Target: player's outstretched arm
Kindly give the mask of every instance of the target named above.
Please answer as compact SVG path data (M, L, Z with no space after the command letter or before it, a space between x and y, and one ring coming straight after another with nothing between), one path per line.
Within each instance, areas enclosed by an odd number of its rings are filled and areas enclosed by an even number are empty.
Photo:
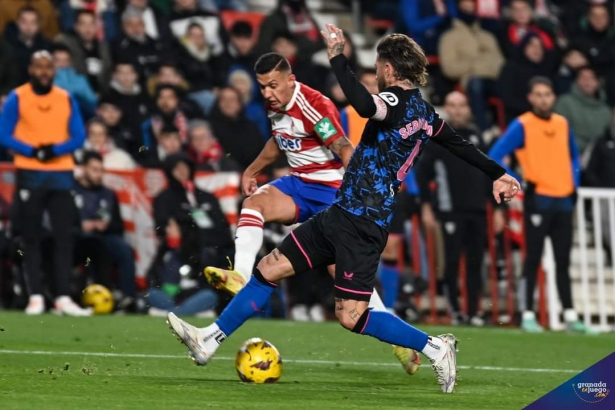
M328 147L333 152L340 158L345 169L347 169L350 159L354 151L354 148L352 144L348 139L348 138L344 136L337 139Z
M259 155L245 171L242 177L242 190L244 195L249 196L255 193L258 187L256 180L256 177L268 166L274 163L279 158L282 153L274 139L275 138L270 138Z
M331 24L327 24L326 27L330 34L322 30L321 33L327 44L328 55L332 69L348 101L355 109L360 116L364 118L371 118L377 113L377 107L373 95L368 92L364 85L360 83L356 76L348 64L348 60L343 53L345 42L343 31Z

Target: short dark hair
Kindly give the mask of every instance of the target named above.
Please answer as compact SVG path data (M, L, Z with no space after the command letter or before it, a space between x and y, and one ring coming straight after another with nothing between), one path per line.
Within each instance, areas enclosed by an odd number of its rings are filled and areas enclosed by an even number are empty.
M378 59L390 63L395 71L397 78L409 80L416 85L425 85L427 81L427 69L428 61L422 48L411 38L403 34L394 33L387 36L378 43L377 48Z
M53 53L58 52L65 52L72 56L72 54L69 48L63 43L59 42L60 43L54 43L51 48L51 52Z
M285 71L290 72L291 68L290 64L287 59L278 53L271 52L263 55L258 59L254 66L254 70L256 74L266 74L270 72L275 70L280 71Z
M186 29L186 33L187 33L193 28L198 28L202 31L205 32L205 30L203 26L199 23L195 21L194 21L190 23Z
M552 81L548 78L543 76L536 76L531 78L528 84L528 92L532 92L533 91L535 86L540 85L544 85L548 87L552 90L553 90L553 85Z
M591 71L594 75L595 76L596 75L596 71L592 66L588 65L584 65L576 69L575 76L575 80L579 78L580 74L584 71Z
M234 37L251 38L253 34L253 29L252 25L248 22L244 20L237 20L232 26L230 30L230 35Z
M155 100L158 100L163 90L171 90L175 94L176 98L180 99L180 93L177 87L173 85L169 84L160 84L156 87L155 94Z
M83 154L82 161L81 160L82 165L87 165L90 161L95 160L102 162L103 162L103 158L101 154L98 152L89 150L85 150Z
M96 15L93 11L85 9L79 9L81 10L77 10L75 17L75 24L76 24L80 17L84 15L90 16L91 17L95 20L96 19Z

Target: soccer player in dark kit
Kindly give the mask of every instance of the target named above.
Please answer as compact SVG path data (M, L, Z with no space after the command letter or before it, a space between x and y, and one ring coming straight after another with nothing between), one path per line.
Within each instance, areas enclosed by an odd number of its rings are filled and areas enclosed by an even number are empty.
M457 372L456 357L456 338L450 334L430 336L388 312L368 309L380 255L386 244L395 195L406 175L420 156L423 145L430 141L440 144L461 158L485 172L493 181L493 193L497 202L511 200L520 189L520 184L501 167L452 130L422 98L417 86L425 83L427 60L421 48L408 36L397 34L388 35L378 44L376 64L380 94L372 96L356 78L342 52L345 42L342 30L329 24L323 35L327 40L331 66L348 100L362 117L369 118L360 143L354 152L332 206L305 222L291 233L280 246L260 261L254 275L213 324L203 328L196 328L169 313L168 322L173 331L188 348L190 356L198 365L205 365L213 356L219 345L248 319L262 308L281 279L318 267L336 264L335 280L336 316L343 327L356 333L372 336L382 341L422 352L431 362L442 392L451 393L455 390Z

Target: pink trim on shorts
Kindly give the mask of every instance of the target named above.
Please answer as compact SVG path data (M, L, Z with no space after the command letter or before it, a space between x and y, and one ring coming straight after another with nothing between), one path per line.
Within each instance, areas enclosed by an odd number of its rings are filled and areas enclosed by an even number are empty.
M291 235L295 242L298 247L306 259L311 270L312 268L313 270L313 266L311 261L309 257L303 248L300 244L295 235L293 231L291 231Z
M340 290L347 292L358 294L366 295L370 295L374 292L361 291L357 291L345 288L335 285L334 287Z

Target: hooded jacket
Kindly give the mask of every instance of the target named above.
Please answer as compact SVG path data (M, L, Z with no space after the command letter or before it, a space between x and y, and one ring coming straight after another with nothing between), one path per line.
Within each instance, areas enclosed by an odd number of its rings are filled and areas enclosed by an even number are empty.
M560 97L555 106L554 111L566 117L575 133L580 152L582 152L598 138L602 136L611 123L612 112L606 103L604 92L600 90L597 97L590 97L583 94L575 84L571 88L571 92Z

